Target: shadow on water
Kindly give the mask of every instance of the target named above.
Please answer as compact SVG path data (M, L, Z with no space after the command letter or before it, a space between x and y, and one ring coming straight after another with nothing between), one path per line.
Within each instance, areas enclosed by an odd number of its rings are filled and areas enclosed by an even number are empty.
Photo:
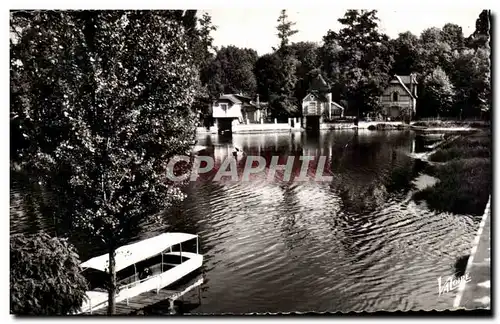
M461 277L465 275L466 267L467 267L467 263L469 259L470 255L463 255L465 256L460 256L456 261L454 265L455 273L455 277Z

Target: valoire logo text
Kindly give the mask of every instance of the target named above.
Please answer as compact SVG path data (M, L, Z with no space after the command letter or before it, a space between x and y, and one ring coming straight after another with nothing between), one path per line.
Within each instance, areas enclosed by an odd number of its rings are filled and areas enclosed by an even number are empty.
M466 283L471 281L471 278L469 273L467 273L463 276L459 277L454 276L450 276L447 280L443 282L442 276L438 278L438 289L439 295L442 295L443 293L447 293L454 290L459 287L461 283Z

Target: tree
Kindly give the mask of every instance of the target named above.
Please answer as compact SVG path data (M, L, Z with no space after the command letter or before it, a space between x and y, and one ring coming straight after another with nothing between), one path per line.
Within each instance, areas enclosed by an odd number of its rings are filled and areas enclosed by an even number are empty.
M490 38L491 34L490 29L491 31L491 24L490 20L491 14L490 10L482 10L476 22L476 27L474 33L467 38L466 42L468 47L475 49L487 47L491 47L490 43L492 39Z
M462 50L465 45L465 39L462 31L462 27L455 24L448 23L444 25L441 31L441 37L443 41L447 43L450 47L452 51L457 50Z
M335 49L339 46L343 49L336 53L338 60L334 67L339 71L337 81L340 87L340 98L349 100L360 115L370 109L377 109L379 97L389 79L389 74L392 64L392 55L388 36L378 31L378 19L376 10L347 10L344 16L338 20L344 27L337 32L329 30L324 38L324 48ZM330 70L333 62L328 62L325 66Z
M270 103L272 114L275 118L283 119L292 116L298 115L299 111L297 101L295 97L295 87L297 82L296 69L297 62L289 45L289 38L298 32L298 31L291 28L296 24L288 20L286 10L282 10L279 18L278 19L279 25L277 26L278 36L280 40L280 46L276 52L279 59L278 72L278 78L276 81L278 91L272 94L270 98Z
M258 58L258 59L255 65L254 72L256 79L257 87L257 91L259 94L262 101L270 101L271 96L275 93L279 91L277 82L276 81L279 76L279 69L280 63L279 58L275 53L270 54L266 54Z
M319 67L319 48L317 44L312 42L300 42L289 45L297 63L296 68L296 74L297 82L295 88L295 97L300 103L307 94L307 91L314 74L317 74L317 70ZM312 71L316 71L313 74Z
M277 34L280 40L280 45L279 49L283 49L287 47L289 44L289 38L297 33L298 31L292 28L296 23L288 20L288 15L286 14L286 10L283 9L277 21L279 23L277 27L278 32Z
M455 54L453 64L455 68L450 75L452 81L456 90L455 102L457 115L463 114L468 117L476 117L480 115L481 110L487 110L491 105L491 80L490 57L490 52L488 48L478 48L477 50L467 49Z
M11 313L18 315L65 315L78 311L84 300L87 287L86 280L81 273L79 257L74 248L65 239L53 238L45 233L41 233L31 236L20 234L10 236L10 265Z
M392 74L407 75L418 72L419 50L419 41L418 37L414 35L408 31L409 32L400 33L398 37L391 41L392 49L394 52L394 63L392 71Z
M335 100L341 100L342 96L342 92L344 88L340 81L341 75L341 58L343 54L343 49L335 38L335 36L330 33L323 38L324 42L323 46L319 50L319 59L322 73L326 81L330 84L332 93L332 98Z
M286 14L286 10L282 10L278 20L279 24L277 27L280 44L279 48L275 49L274 53L265 55L258 60L254 70L257 81L257 87L264 100L268 100L271 114L273 118L284 119L293 116L299 115L299 111L295 91L297 80L296 72L297 62L292 49L289 43L289 37L298 32L291 27L296 23L289 21Z
M270 114L273 118L284 119L299 113L296 99L294 93L297 78L295 74L296 60L292 55L283 57L276 52L275 53L263 55L257 60L254 71L257 83L257 90L263 101L268 101Z
M256 91L256 81L254 72L254 68L258 58L258 54L255 50L246 48L242 49L232 46L223 47L218 51L216 56L209 65L208 69L210 77L208 84L208 90L211 96L215 97L222 93L242 93L246 95L253 96Z
M187 153L194 138L195 128L191 105L199 83L196 67L187 46L187 38L183 26L168 16L169 12L159 11L88 11L74 12L36 11L28 19L29 23L19 35L17 41L11 41L11 127L16 127L29 144L15 151L21 158L23 167L36 169L43 175L46 188L62 199L60 212L72 221L72 227L88 234L93 241L102 241L109 255L109 313L114 314L116 288L115 249L126 242L131 232L144 220L162 222L159 212L185 197L181 189L167 180L167 165L174 156ZM14 30L16 20L11 20Z
M451 110L455 93L453 86L445 72L440 68L438 67L431 73L424 78L423 86L424 88L423 95L423 99L426 103L427 116L438 115L451 115ZM425 115L424 111L423 115Z
M438 67L440 67L449 74L453 67L451 63L452 57L452 47L444 40L442 30L435 27L424 30L421 34L420 39L420 48L418 69L423 77L431 73Z
M205 12L202 17L198 19L199 27L197 30L197 40L195 50L194 52L195 60L200 69L202 85L207 85L211 77L208 68L209 65L214 56L213 51L215 51L215 47L213 45L213 38L210 34L218 28L212 24L212 20L210 15Z

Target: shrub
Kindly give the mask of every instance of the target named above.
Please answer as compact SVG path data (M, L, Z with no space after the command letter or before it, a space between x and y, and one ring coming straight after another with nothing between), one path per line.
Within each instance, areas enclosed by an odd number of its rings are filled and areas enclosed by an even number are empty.
M79 310L84 300L87 287L87 282L81 273L79 258L74 249L66 240L51 237L44 233L40 233L33 236L28 236L20 234L10 236L10 283L11 297L10 312L16 315L65 315Z

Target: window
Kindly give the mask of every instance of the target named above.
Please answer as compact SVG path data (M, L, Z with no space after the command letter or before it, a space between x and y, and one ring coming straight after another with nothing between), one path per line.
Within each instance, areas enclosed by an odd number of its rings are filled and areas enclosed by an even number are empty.
M220 106L223 111L227 111L228 105L225 103L221 103Z
M399 96L398 92L394 92L392 95L392 101L397 102L399 100Z
M311 114L316 114L317 112L317 107L316 102L310 102L308 108L308 113Z

